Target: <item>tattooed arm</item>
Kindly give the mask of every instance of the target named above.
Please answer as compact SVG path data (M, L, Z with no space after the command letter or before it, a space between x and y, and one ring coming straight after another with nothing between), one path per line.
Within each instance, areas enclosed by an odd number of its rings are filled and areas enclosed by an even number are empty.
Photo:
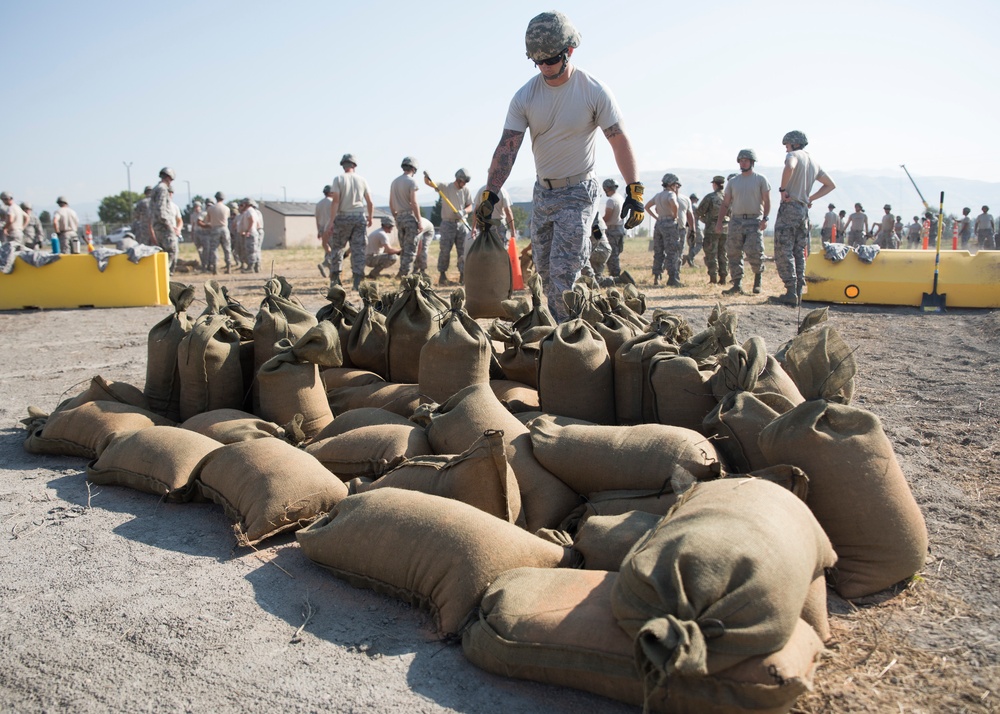
M618 168L627 185L638 181L638 171L631 143L627 135L617 122L606 129L604 133L612 148Z
M502 134L500 141L494 153L488 173L487 189L498 194L510 174L524 137L524 132L505 129Z

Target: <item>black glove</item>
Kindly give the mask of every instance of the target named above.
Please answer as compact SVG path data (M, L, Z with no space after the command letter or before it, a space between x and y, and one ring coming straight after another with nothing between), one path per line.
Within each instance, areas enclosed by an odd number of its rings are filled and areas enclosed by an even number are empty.
M603 233L599 225L599 223L596 218L592 226L591 239L593 244L598 244L603 237Z
M492 222L492 218L495 207L500 201L499 195L487 189L481 194L480 203L476 210L476 214L477 222L484 226L489 226Z
M641 224L645 217L643 199L643 193L644 187L641 182L633 182L626 185L625 198L620 217L625 220L625 228L630 229Z

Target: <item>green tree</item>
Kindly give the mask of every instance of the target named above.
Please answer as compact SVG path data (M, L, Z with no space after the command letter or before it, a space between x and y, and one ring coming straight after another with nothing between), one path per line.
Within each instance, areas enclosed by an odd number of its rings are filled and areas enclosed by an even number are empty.
M120 194L103 198L98 209L98 214L101 221L107 224L125 224L131 222L134 204L143 196L140 194L123 190Z
M520 206L516 205L512 205L511 209L518 236L527 234L530 223L530 216L527 210Z
M439 227L441 225L442 217L442 200L439 195L438 199L432 209L429 219L435 227Z
M52 223L52 219L51 215L48 210L43 210L39 215L39 221L44 225L48 225Z

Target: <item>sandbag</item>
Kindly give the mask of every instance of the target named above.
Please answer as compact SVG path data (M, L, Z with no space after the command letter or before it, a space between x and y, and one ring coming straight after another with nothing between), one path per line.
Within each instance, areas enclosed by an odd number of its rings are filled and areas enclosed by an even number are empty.
M77 407L56 412L49 416L41 415L24 420L29 432L23 446L28 453L76 456L91 459L100 456L106 443L118 435L155 426L173 426L173 422L166 418L130 405L108 401L85 402Z
M353 367L346 349L351 328L358 316L359 310L346 301L347 294L343 287L332 283L325 298L330 302L318 310L315 316L319 322L330 321L337 329L344 352L344 367Z
M267 538L289 530L294 530L310 523L323 513L329 512L339 501L347 496L347 487L312 456L278 439L258 439L225 446L214 451L204 458L195 471L193 484L201 496L223 506L227 516L235 522L234 528L238 544L242 546L254 545Z
M358 476L377 478L409 459L433 454L423 428L411 423L407 425L392 424L360 427L338 435L312 441L304 449L344 482Z
M579 497L566 485L538 463L534 455L528 429L501 405L488 385L473 385L460 391L449 400L435 408L423 407L417 412L424 417L428 438L433 449L440 454L464 453L485 432L493 430L503 431L507 459L517 479L527 529L532 533L541 528L553 528L579 503Z
M465 256L464 281L468 296L467 309L471 318L505 317L502 301L511 299L513 285L512 268L508 252L496 226L481 226Z
M715 370L714 363L699 363L692 358L676 354L662 353L651 357L649 369L649 383L653 398L653 408L654 420L659 423L701 431L703 420L718 404L709 381Z
M326 395L333 414L338 416L353 409L364 408L381 408L408 418L423 401L418 384L377 383L364 386L339 388L331 391Z
M445 314L439 331L429 337L420 350L418 371L420 392L434 401L443 402L461 389L471 384L489 382L492 350L490 341L483 329L464 309L465 293L461 287L453 292L450 298L450 310Z
M277 353L261 367L258 373L260 416L278 423L289 422L297 413L303 416L301 428L307 438L313 437L333 420L333 414L330 408L325 387L319 375L320 367L336 367L343 361L338 334L332 323L324 322L310 329L294 343L283 338L276 345Z
M772 465L764 456L758 444L759 433L772 421L780 415L754 393L743 391L732 391L724 397L705 418L702 427L702 432L713 438L713 443L721 455L731 472L745 473Z
M601 318L592 324L604 340L613 366L615 356L618 351L628 340L633 339L643 332L643 328L627 318L614 314L609 299L602 297L596 297L594 303L602 313Z
M706 329L689 337L680 345L679 354L692 358L700 364L713 359L725 353L728 347L736 344L735 332L738 321L738 316L728 308L723 307L717 303L710 314Z
M618 424L655 423L654 400L649 380L649 369L652 358L658 354L678 352L678 345L690 335L691 329L683 318L657 310L648 331L624 343L614 357L615 410Z
M280 340L285 339L295 342L317 323L316 317L304 308L298 300L292 297L293 288L284 277L276 276L266 281L264 287L265 294L255 318L253 330L254 356L254 374L256 375L264 364L277 353L276 345ZM255 379L252 386L254 413L258 412L258 385Z
M355 367L373 372L384 378L388 375L387 349L388 339L385 323L385 316L375 308L379 303L378 287L374 281L364 281L360 286L358 291L363 303L361 310L351 326L346 346L346 353L349 360Z
M206 411L224 408L238 409L243 406L244 396L243 376L240 361L240 337L230 326L228 318L220 315L206 315L198 318L191 330L181 341L177 352L180 381L180 411L181 421Z
M334 367L321 369L320 376L327 391L342 387L364 386L376 383L385 383L384 378L373 372L352 367Z
M185 492L193 477L194 469L202 458L223 445L215 440L190 430L171 426L152 426L137 431L120 435L108 442L100 456L88 465L86 472L88 480L96 484L125 486L172 500L186 500Z
M359 428L372 426L391 425L413 426L414 424L408 418L379 407L364 407L346 411L339 415L311 440L317 441L334 436L338 436Z
M678 496L671 491L627 490L603 491L587 494L583 503L568 514L558 527L570 534L575 534L586 520L595 516L617 516L636 511L662 516L667 514L676 503Z
M809 327L783 347L780 356L784 359L781 363L806 400L823 399L830 402L849 404L853 396L855 388L854 379L857 369L853 354L854 350L847 345L834 327L828 324L822 323L813 327Z
M149 331L147 345L146 377L143 392L149 402L150 410L174 422L180 421L180 381L177 364L177 351L181 341L194 325L194 319L186 312L195 298L195 288L171 281L169 296L174 309L173 313L154 325Z
M534 420L528 425L535 456L542 465L578 494L624 489L685 492L694 482L717 478L722 470L714 445L700 433L678 427L656 424L647 424L631 426L603 426L547 415Z
M538 355L540 348L540 342L554 330L554 326L542 326L529 328L523 333L494 321L491 327L491 338L504 343L506 347L496 358L506 379L521 382L537 390Z
M926 558L928 539L924 519L878 418L869 412L849 406L821 400L812 400L802 404L771 422L761 433L759 443L764 457L774 463L792 464L802 469L809 477L808 505L830 538L839 558L831 579L836 591L846 598L857 598L877 592L911 576L922 568Z
M502 432L491 431L486 433L465 452L455 456L418 456L410 459L370 484L356 483L354 493L383 488L400 488L457 500L511 523L515 523L522 512L516 478L506 459Z
M400 294L393 303L386 318L385 325L388 336L387 350L388 368L387 379L397 383L419 383L421 351L427 341L441 329L437 318L449 308L433 290L423 276L413 275L403 279Z
M90 381L88 388L81 393L60 403L54 411L70 409L91 401L115 401L140 408L147 411L152 411L150 403L143 391L125 382L111 382L96 374Z
M515 414L531 411L540 411L540 402L537 390L525 384L509 380L490 380L489 383L492 390L503 406Z
M615 424L615 377L607 348L601 335L589 324L578 316L559 325L541 341L538 362L538 392L542 411L601 424Z
M293 420L283 426L262 419L250 413L235 409L218 409L196 415L180 424L181 428L196 432L224 444L230 444L249 440L265 438L277 438L285 440L296 446L306 439L300 428L301 420Z
M753 657L765 656L783 648L791 639L814 580L837 560L828 538L805 504L790 492L761 479L723 479L694 485L645 538L636 544L622 564L612 595L612 606L619 624L635 642L636 663L648 687L664 685L671 676L701 676L718 673Z
M804 401L795 384L774 358L766 353L766 348L762 338L753 337L741 346L730 346L718 361L718 368L710 380L713 392L720 402L731 391L744 391L751 392L759 396L779 413L784 413Z
M470 505L450 499L402 489L384 488L350 496L339 503L333 511L296 535L304 555L357 587L371 588L428 609L442 638L455 636L472 615L489 583L508 570L521 566L559 568L568 557L567 551Z
M633 546L657 525L662 516L640 511L632 511L621 515L609 516L592 516L583 521L576 533L573 546L583 557L583 567L589 570L618 571L624 559Z

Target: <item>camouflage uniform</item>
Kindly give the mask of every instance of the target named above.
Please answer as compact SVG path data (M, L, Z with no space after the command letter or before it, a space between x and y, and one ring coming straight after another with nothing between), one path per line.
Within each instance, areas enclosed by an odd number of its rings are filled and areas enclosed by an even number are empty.
M133 210L131 227L133 235L140 244L147 245L151 244L149 227L150 221L150 196L144 196L135 205Z
M168 255L168 271L173 272L176 264L178 245L177 236L175 230L176 226L168 184L161 180L155 187L150 197L149 210L153 237L158 245Z
M977 238L979 250L989 249L993 249L993 239L995 223L994 218L989 213L985 211L977 217L975 223L975 230Z
M795 201L784 201L779 205L775 226L775 262L778 273L787 290L801 291L804 284L804 272L805 252L809 239L809 223L808 208L805 204Z
M457 252L457 265L460 275L464 277L465 249L465 244L469 237L470 230L460 221L442 220L440 227L440 239L438 263L438 271L444 273L449 269L451 252L453 245Z
M401 212L395 216L401 251L399 275L404 276L410 273L417 255L419 246L419 236L421 232L417 219L410 213ZM423 261L426 270L426 255Z
M735 215L730 217L726 247L730 276L734 284L740 282L744 274L744 262L743 258L744 253L754 275L764 273L764 264L763 260L764 252L763 235L760 228L761 218L757 216L744 217L739 215Z
M704 236L696 219L694 226L688 226L687 237L688 252L686 258L689 265L694 266L694 259L703 248L704 242Z
M958 220L959 228L960 248L964 250L968 248L968 244L972 236L972 221L967 213L962 218Z
M428 219L421 217L420 231L415 240L416 246L416 251L413 266L413 272L426 273L428 266L428 259L429 247L434 237L435 229L433 225ZM464 256L463 258L463 267L464 265Z
M567 187L548 189L536 181L533 193L533 212L531 222L531 240L533 260L544 285L549 309L558 322L566 318L566 312L562 292L570 290L588 261L590 250L590 232L596 210L598 187L596 179L590 178Z
M28 222L23 230L24 238L24 243L28 248L39 249L42 247L44 238L44 230L37 216L33 213L28 213ZM982 245L982 240L979 244Z
M723 189L718 189L705 196L698 205L696 217L704 223L704 259L710 278L724 284L727 278L727 272L726 234L729 224L729 216L723 217L723 233L714 232L723 199Z
M340 275L345 248L350 245L351 250L351 270L354 276L364 275L366 255L368 221L365 214L351 214L339 213L335 219L332 234L329 241L331 251L329 255L330 275L331 281L338 280Z
M653 242L654 250L652 273L658 278L662 275L665 264L669 276L678 276L680 268L680 259L682 251L682 240L680 236L676 219L668 217L660 216L654 226Z

